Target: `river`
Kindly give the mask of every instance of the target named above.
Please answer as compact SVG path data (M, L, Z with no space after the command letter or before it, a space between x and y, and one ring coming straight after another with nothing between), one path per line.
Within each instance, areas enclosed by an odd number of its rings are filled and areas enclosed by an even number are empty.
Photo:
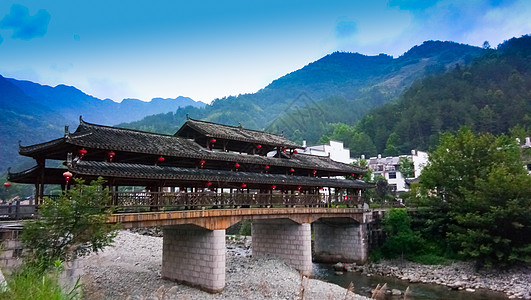
M314 278L333 283L341 286L347 288L351 281L354 285L354 289L356 293L370 297L370 290L377 286L377 284L381 284L387 283L388 289L397 289L404 292L409 285L410 293L406 300L501 300L505 300L509 298L503 293L488 291L479 289L474 292L452 290L444 286L434 284L412 283L392 277L374 276L370 276L357 272L345 272L341 275L336 275L332 265L328 264L313 264L313 274ZM387 299L403 299L403 296L394 298L389 295Z

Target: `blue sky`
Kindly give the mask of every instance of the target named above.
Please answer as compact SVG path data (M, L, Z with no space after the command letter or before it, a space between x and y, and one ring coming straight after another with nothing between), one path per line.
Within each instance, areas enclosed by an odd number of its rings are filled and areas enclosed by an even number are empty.
M120 101L124 98L137 98L145 101L155 97L173 98L180 95L207 102L219 97L255 92L277 78L335 51L357 52L369 55L383 53L399 56L413 46L428 40L448 40L480 46L487 40L494 47L508 38L531 33L531 0L465 0L461 1L429 0L314 1L310 0L200 1L173 1L167 0L133 1L94 0L90 1L61 0L47 1L19 1L1 0L0 5L0 74L6 77L29 80L53 86L60 84L72 85L96 97Z

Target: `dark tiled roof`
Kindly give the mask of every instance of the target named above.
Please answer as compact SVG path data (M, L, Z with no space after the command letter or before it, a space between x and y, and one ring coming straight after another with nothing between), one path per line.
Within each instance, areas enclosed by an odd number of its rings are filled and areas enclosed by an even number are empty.
M295 154L288 158L280 158L225 152L212 151L202 147L192 140L176 136L146 132L128 129L92 124L81 120L80 124L74 133L67 134L61 138L40 144L24 147L20 146L19 152L23 155L32 156L39 152L45 152L53 148L67 148L66 144L89 148L147 154L209 160L236 162L243 164L265 165L324 171L344 173L364 173L365 169L333 161L328 157L317 156L304 154Z
M71 166L69 170L75 174L90 176L117 177L123 178L186 181L203 181L235 183L260 184L302 186L310 186L314 187L318 186L344 188L366 188L371 186L360 180L354 180L298 176L292 176L275 174L244 172L238 172L218 170L185 168L161 166L136 164L115 163L88 161L79 161Z
M289 140L282 136L262 131L251 130L238 126L231 126L196 120L188 119L187 121L175 135L179 135L183 130L187 126L205 136L229 140L233 140L252 143L265 145L282 146L288 148L301 148L301 146Z

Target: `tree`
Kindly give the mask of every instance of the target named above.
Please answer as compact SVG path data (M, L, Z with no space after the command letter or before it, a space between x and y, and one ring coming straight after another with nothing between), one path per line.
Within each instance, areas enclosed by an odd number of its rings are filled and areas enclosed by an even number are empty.
M411 228L411 219L406 210L404 209L390 209L385 215L383 222L383 229L387 236L386 240L381 249L384 256L390 258L402 257L406 256L409 258L423 250L424 242L418 233L414 232Z
M399 138L397 133L394 132L390 134L387 140L386 145L384 152L384 155L387 156L395 156L399 155L399 151L397 146L398 144L398 138Z
M92 252L97 252L112 244L117 226L106 223L112 211L106 207L110 202L110 195L108 189L102 187L103 179L99 178L89 185L85 185L83 180L76 180L74 187L66 191L56 200L45 198L43 203L39 208L40 218L26 222L22 234L22 240L25 246L29 250L28 264L37 265L43 272L54 265L56 261L69 261Z
M423 171L420 177L420 184L431 196L436 206L432 213L439 215L441 211L446 212L447 226L445 237L449 243L462 257L474 259L481 265L505 265L521 262L531 262L531 196L531 177L523 167L521 159L521 149L514 140L503 135L498 137L484 133L476 135L468 128L464 127L455 134L444 133L441 137L440 144L435 151L429 154L429 164Z
M404 178L411 178L415 176L414 165L412 161L409 158L405 157L400 157L399 162L399 171L403 174Z

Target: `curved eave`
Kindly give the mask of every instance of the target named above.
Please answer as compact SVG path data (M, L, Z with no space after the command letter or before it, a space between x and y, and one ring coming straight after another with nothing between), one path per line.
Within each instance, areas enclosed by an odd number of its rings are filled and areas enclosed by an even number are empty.
M372 186L360 180L353 180L330 178L295 176L262 173L240 172L226 171L203 169L182 168L174 167L133 164L86 161L80 161L68 169L75 174L83 176L102 176L105 178L127 178L133 180L164 180L178 182L178 181L197 182L214 182L239 184L244 183L248 184L294 186L317 187L352 188L364 189Z
M301 148L301 145L296 144L291 141L280 135L274 134L268 132L249 129L242 128L234 126L225 125L192 119L189 119L174 135L180 135L188 127L198 132L206 137L211 138L230 140L242 142L266 145L274 147L283 147L292 149ZM227 128L230 130L240 130L245 131L251 134L264 134L270 137L274 137L277 142L272 143L269 141L264 139L248 138L244 136L233 135L216 132L210 132L206 130L196 123L202 123L208 126Z
M41 174L41 169L38 165L24 171L16 173L8 173L8 180L15 183L34 184L40 182ZM44 171L44 184L64 184L64 178L62 174L66 171L65 169L53 168L46 168Z

